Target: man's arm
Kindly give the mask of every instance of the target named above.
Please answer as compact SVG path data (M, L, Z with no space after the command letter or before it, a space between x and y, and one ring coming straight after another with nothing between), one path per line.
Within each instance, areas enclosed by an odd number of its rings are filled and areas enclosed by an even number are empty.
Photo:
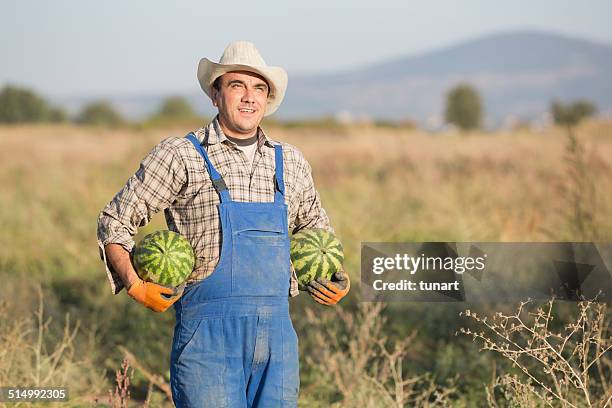
M139 279L134 270L130 260L129 252L134 246L133 236L137 233L137 228L146 225L155 213L169 206L175 199L187 181L186 169L182 159L176 152L177 138L170 138L160 143L143 159L137 172L130 178L124 186L104 208L98 218L98 244L100 251L100 255L105 264L112 291L116 294L125 286L131 287Z
M166 287L149 282L145 282L138 276L133 267L130 258L130 254L120 245L111 243L105 246L105 250L108 260L115 272L119 275L128 291L129 296L153 311L162 312L168 309L179 297L174 289Z
M108 262L124 284L124 285L128 290L136 281L140 279L134 269L130 257L130 253L127 251L119 244L109 243L104 248Z
M301 191L299 195L299 199L298 208L294 223L294 227L292 233L294 234L304 229L321 228L334 233L332 226L326 212L322 206L320 196L315 187L311 167L307 161L301 156L302 162L300 166L300 182Z

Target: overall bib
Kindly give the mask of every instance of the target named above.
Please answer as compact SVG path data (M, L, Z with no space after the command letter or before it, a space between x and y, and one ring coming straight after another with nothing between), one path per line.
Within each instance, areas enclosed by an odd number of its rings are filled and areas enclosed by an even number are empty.
M275 192L274 203L233 202L223 179L211 163L205 150L192 133L188 137L203 158L212 182L220 197L219 211L222 233L222 242L220 258L214 271L208 278L187 286L181 298L175 303L176 319L171 356L171 384L174 403L179 407L296 407L299 384L298 351L297 337L290 318L288 300L291 269L290 265L287 206L284 202L283 155L281 145L275 145Z

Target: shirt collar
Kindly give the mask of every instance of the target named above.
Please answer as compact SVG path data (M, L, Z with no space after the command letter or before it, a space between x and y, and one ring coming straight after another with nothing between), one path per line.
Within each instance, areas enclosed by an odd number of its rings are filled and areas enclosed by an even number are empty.
M195 134L202 144L207 140L207 144L211 145L224 142L233 145L234 143L229 140L223 132L220 126L217 115L208 125L197 130ZM258 139L257 144L258 149L264 144L269 147L273 147L275 143L265 135L265 133L261 127L258 127L257 132Z

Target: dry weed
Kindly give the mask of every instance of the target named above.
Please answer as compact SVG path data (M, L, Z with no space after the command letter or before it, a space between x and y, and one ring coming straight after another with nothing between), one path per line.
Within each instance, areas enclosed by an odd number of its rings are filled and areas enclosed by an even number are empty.
M612 400L612 361L609 356L612 345L612 333L606 319L606 304L588 300L577 302L576 317L560 328L553 327L555 299L551 299L541 307L530 301L521 302L514 314L496 313L490 318L468 310L461 313L477 323L478 329L461 328L460 333L471 336L475 342L482 344L482 350L491 350L511 362L515 372L509 372L498 377L488 390L489 404L497 407L496 401L507 401L511 406L530 407L536 406L589 407L609 407Z
M131 398L130 389L130 384L134 373L128 362L127 358L124 358L120 369L117 370L115 379L116 383L114 393L110 390L108 391L109 395L108 399L110 407L115 408L127 408Z
M340 308L335 308L331 313L315 315L312 309L306 309L306 319L310 327L315 333L316 342L323 346L315 353L305 356L306 363L313 367L321 376L321 382L333 385L342 398L337 407L445 407L451 405L451 398L457 391L451 383L447 388L436 385L430 375L408 376L405 369L405 359L410 343L417 334L413 332L409 337L402 340L390 341L383 329L385 318L381 313L383 309L382 304L361 303L357 313L350 313Z
M596 218L597 202L596 190L593 177L592 170L588 164L587 153L583 144L577 137L573 128L567 127L567 141L564 159L567 171L567 184L564 191L569 207L566 216L572 235L577 239L585 241L597 241L600 237Z
M52 318L45 316L44 297L42 289L38 285L38 308L30 318L9 320L7 302L0 303L0 382L2 386L25 387L60 387L68 389L71 404L77 404L87 399L86 395L104 384L103 373L97 369L90 356L80 356L75 347L75 340L79 333L80 322L71 323L69 314L66 314L63 329L59 337L54 334L52 328Z

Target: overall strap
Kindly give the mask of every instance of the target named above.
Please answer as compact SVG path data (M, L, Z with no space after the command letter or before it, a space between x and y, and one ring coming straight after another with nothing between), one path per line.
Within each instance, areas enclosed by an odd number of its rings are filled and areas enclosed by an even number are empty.
M215 168L208 157L207 153L193 133L189 133L186 137L194 145L196 149L203 158L205 162L209 175L211 178L213 185L220 196L222 202L227 202L231 201L229 191L222 177Z
M284 203L284 195L285 189L283 173L284 173L283 162L283 158L282 145L278 144L274 146L275 150L275 196L274 203Z

